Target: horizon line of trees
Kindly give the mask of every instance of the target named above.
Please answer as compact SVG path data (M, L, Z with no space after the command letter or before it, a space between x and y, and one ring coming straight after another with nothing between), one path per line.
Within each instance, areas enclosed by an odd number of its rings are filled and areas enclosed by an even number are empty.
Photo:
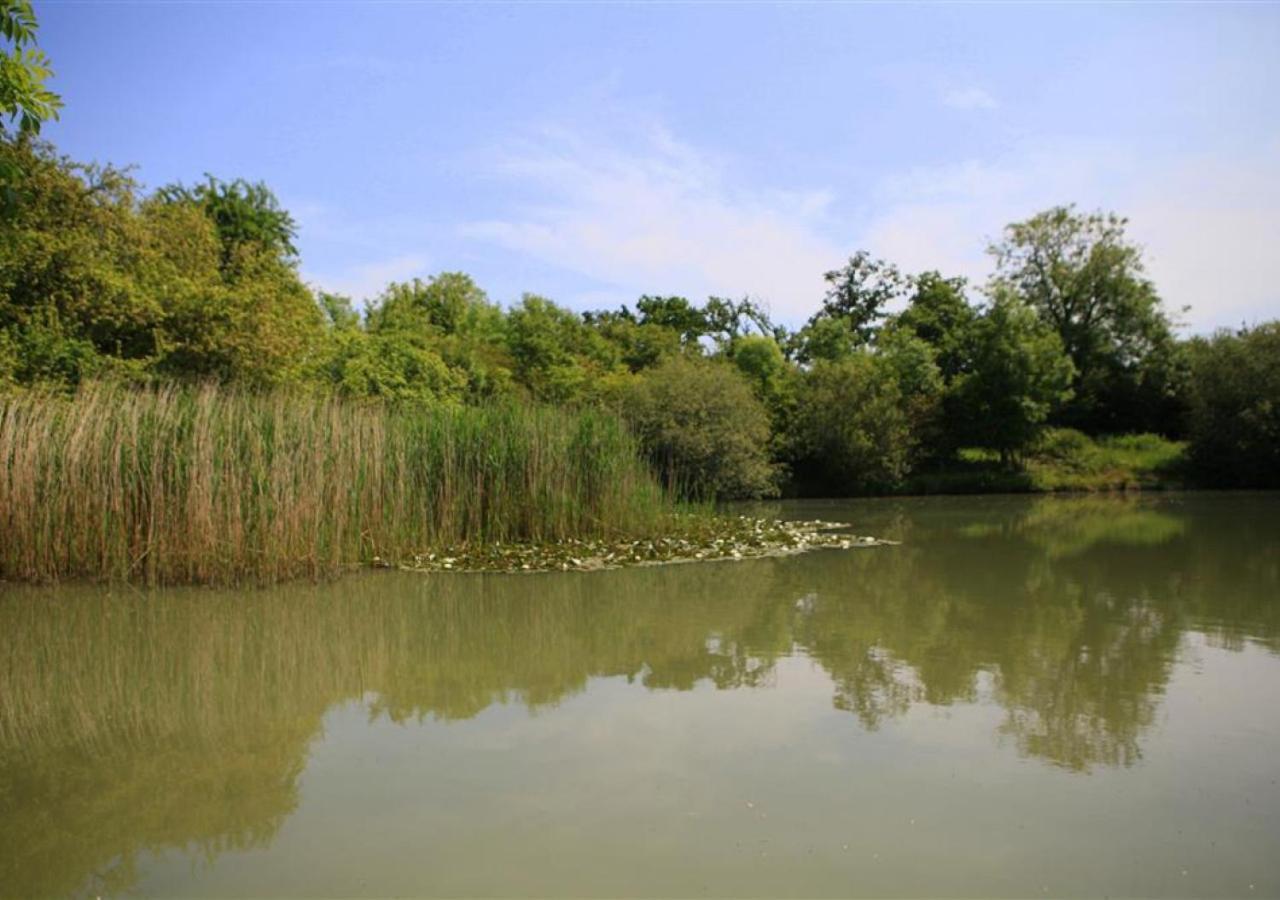
M0 215L0 386L75 385L86 379L210 380L257 389L287 385L394 402L470 403L525 400L561 405L593 404L614 409L633 425L663 479L690 494L720 497L771 495L785 482L800 490L842 494L892 490L918 467L945 465L963 447L987 447L1013 466L1051 424L1096 435L1144 431L1191 439L1193 459L1205 480L1228 485L1275 485L1280 441L1280 322L1181 341L1121 217L1060 205L1010 225L990 248L996 272L974 303L966 280L931 271L909 274L860 250L830 273L821 306L800 328L786 328L754 300L648 295L615 310L573 311L533 293L504 309L460 271L390 284L359 313L349 297L311 289L299 276L295 221L264 184L214 179L144 192L126 169L73 162L30 134L4 135L0 166L23 173L13 202Z
M532 293L504 311L462 272L391 284L360 315L348 297L311 290L299 277L296 224L266 185L240 180L167 185L147 195L124 169L74 163L37 139L43 122L58 117L62 99L47 87L51 65L36 43L37 20L29 0L2 0L0 20L0 386L75 385L84 379L209 380L253 387L290 385L397 402L461 403L519 399L608 406L629 420L662 478L687 493L717 498L775 493L783 481L824 494L892 490L918 466L946 466L963 446L989 447L1011 466L1052 423L1093 433L1147 432L1190 437L1190 457L1202 482L1234 486L1280 486L1280 321L1180 341L1120 217L1060 205L1008 226L990 249L997 270L975 305L964 280L933 271L911 275L860 250L830 273L821 307L799 330L785 329L756 302L713 297L700 306L678 296L643 296L631 307L578 314Z

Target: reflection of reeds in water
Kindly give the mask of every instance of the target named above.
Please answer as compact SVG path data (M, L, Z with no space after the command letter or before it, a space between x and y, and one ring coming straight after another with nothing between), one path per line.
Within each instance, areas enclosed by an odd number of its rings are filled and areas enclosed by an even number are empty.
M140 579L150 583L263 581L329 574L376 556L393 559L444 544L478 540L535 540L653 532L667 506L622 424L606 414L517 407L390 407L281 393L260 395L211 388L138 390L99 385L86 387L73 399L35 393L0 396L0 577L37 580L73 576Z
M109 871L119 884L129 884L128 862L143 848L188 842L207 851L266 843L297 802L297 778L327 710L344 701L364 701L371 716L463 720L498 702L547 709L603 675L635 679L651 689L688 689L701 682L727 688L769 684L773 661L797 646L830 676L833 704L870 729L885 726L916 704L995 703L1006 712L1000 733L1024 754L1076 772L1138 759L1186 629L1204 630L1207 612L1224 634L1250 633L1276 647L1277 528L1230 514L1186 518L1186 535L1139 547L1115 534L1071 555L1046 553L1054 534L1033 502L992 503L982 534L949 512L940 526L919 514L905 544L883 552L821 552L789 559L526 576L367 573L325 585L297 583L262 591L7 588L0 593L0 845L19 852L0 853L0 895L42 896L70 892L91 872ZM1105 501L1089 507L1098 519L1128 513ZM1080 522L1091 535L1105 532L1100 523Z
M778 648L745 649L746 636L770 634L754 625L769 612L771 559L736 566L655 568L552 576L435 576L372 573L321 586L295 584L267 591L231 593L203 590L103 593L87 588L13 588L0 595L0 801L0 897L119 893L136 881L135 861L142 849L187 844L210 854L268 843L297 802L297 780L326 711L340 702L367 699L370 714L398 721L427 716L446 720L471 717L493 703L520 702L534 709L556 704L597 676L640 678L653 687L688 687L704 677L724 686L751 684ZM707 646L711 633L724 636L714 651ZM726 582L737 589L709 601Z
M491 703L513 698L534 707L555 703L599 674L644 677L656 685L687 686L707 676L728 687L747 678L741 639L748 622L761 615L774 560L749 563L639 569L597 574L508 576L430 576L372 573L326 585L294 584L268 591L101 592L91 588L12 588L0 600L0 668L6 688L0 695L0 755L71 745L93 753L160 740L201 745L291 718L313 723L333 703L374 693L376 710L398 719L427 714L446 719L470 717ZM727 635L715 654L705 647L710 634ZM738 588L709 602L726 583Z

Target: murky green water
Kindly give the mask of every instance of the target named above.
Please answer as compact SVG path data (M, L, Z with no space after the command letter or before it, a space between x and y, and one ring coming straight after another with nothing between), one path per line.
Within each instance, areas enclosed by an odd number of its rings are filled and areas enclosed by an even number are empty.
M0 602L0 894L16 896L707 895L1278 896L1280 874L1280 495L1204 495L1117 499L958 498L778 505L775 513L857 522L857 531L903 540L903 546L771 560L535 576L420 576L380 573L262 593L4 588Z

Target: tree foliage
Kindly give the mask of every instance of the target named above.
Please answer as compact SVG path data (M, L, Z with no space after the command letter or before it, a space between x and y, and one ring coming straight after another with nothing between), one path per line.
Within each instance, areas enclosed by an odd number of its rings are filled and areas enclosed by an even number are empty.
M824 278L829 286L820 311L810 320L810 324L823 317L841 320L847 323L856 343L862 345L872 341L878 321L882 318L888 305L902 296L907 287L908 281L893 263L871 257L866 251L857 251L842 268L825 273Z
M837 362L821 361L808 371L801 382L792 432L790 455L794 472L801 484L820 485L823 492L841 495L890 490L897 486L909 471L915 447L910 416L892 366L885 359L861 351Z
M679 489L697 497L759 496L775 491L788 470L792 488L821 494L902 490L909 472L946 473L965 447L989 447L1013 464L1050 424L1078 421L1090 429L1178 431L1188 403L1197 471L1222 485L1274 483L1276 325L1180 344L1119 218L1058 208L1011 226L994 250L999 265L984 306L971 303L965 281L932 271L910 276L862 251L831 273L822 308L795 333L774 320L760 300L711 297L701 304L677 295L646 295L615 310L579 313L533 293L501 306L461 271L393 283L371 300L313 291L299 278L295 221L264 184L215 178L145 193L125 169L75 163L33 137L0 141L0 163L23 174L23 202L0 220L0 388L49 383L69 387L91 377L137 381L208 380L250 386L292 383L314 390L424 404L537 402L565 406L614 406L633 423L658 473Z
M966 437L972 444L997 450L1007 462L1035 441L1056 406L1071 397L1072 362L1064 351L1057 334L1036 316L1035 311L1015 296L1001 293L974 325L972 371L955 382L956 400L968 425Z
M222 246L223 264L229 266L240 251L247 245L291 261L298 254L294 242L297 232L295 221L287 211L281 208L273 192L263 183L252 183L240 178L227 182L206 173L205 180L190 188L179 183L162 187L157 193L157 201L173 204L188 204L199 208L213 224Z
M1140 249L1125 237L1126 220L1110 213L1079 214L1073 206L1059 206L1007 227L1002 240L989 248L997 264L996 287L1019 295L1055 330L1075 369L1072 399L1058 418L1062 423L1096 433L1125 430L1157 430L1167 428L1178 387L1180 362L1174 343L1172 324L1151 281L1146 276Z
M1192 462L1203 481L1222 486L1280 487L1280 322L1272 322L1234 332L1222 331L1209 338L1194 341L1191 352L1192 368L1189 433Z
M0 132L16 125L18 134L37 135L43 122L57 118L62 99L44 85L52 75L51 65L45 54L35 45L37 22L30 0L0 0L0 34L9 46L0 46Z
M742 374L726 363L683 357L674 357L635 378L623 395L621 410L634 427L646 451L665 482L686 495L701 498L734 498L768 496L776 492L777 469L769 459L770 422L767 413Z

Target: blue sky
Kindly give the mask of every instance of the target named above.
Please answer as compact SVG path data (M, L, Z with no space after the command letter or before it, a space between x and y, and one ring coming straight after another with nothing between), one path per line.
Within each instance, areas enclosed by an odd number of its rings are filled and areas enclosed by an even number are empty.
M133 164L147 186L214 175L266 180L299 221L303 274L315 285L368 298L387 281L461 268L501 302L532 290L579 309L618 305L644 293L753 295L794 323L820 304L823 272L862 247L915 272L929 267L983 281L990 269L983 247L1005 224L1060 202L1127 214L1161 293L1195 331L1280 316L1280 5L897 5L253 3L37 3L41 44L52 59L66 107L46 135L72 157Z

